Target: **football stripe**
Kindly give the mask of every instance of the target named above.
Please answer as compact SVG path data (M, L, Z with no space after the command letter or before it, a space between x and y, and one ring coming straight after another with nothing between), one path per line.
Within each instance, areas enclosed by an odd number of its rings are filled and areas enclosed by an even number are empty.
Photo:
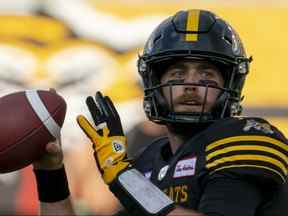
M288 150L288 145L276 139L270 137L264 136L258 136L250 135L252 136L247 135L249 136L236 136L222 139L217 141L210 144L206 147L206 152L221 145L222 145L233 142L250 141L255 141L271 143L281 148L287 152Z
M287 173L287 166L282 163L278 160L271 157L259 155L250 154L252 155L236 155L228 157L223 157L210 163L207 163L206 166L208 169L212 168L216 166L221 166L221 164L224 164L227 162L235 162L235 166L237 166L237 162L240 161L242 161L245 160L250 162L247 162L247 165L253 165L253 161L260 161L267 162L267 163L275 166L279 168L285 175L286 177ZM222 165L224 166L226 165Z
M37 90L26 90L25 93L26 97L34 111L42 122L53 137L57 139L60 137L60 132L61 128L53 118L45 106L38 93Z
M230 152L232 153L236 150L235 154L238 154L238 151L244 152L242 151L256 151L265 152L271 154L273 154L279 157L284 160L286 164L288 164L288 160L287 155L286 155L279 151L273 148L264 146L256 145L237 145L228 147L212 152L207 155L206 160L208 161L217 156L223 154Z

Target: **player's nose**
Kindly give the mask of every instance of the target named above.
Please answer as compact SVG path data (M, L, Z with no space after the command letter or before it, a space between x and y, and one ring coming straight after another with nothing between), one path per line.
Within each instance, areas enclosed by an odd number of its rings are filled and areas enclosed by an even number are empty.
M198 84L200 80L200 76L199 78L197 71L193 70L189 70L187 74L186 75L185 79L185 83L187 83L187 85L185 85L185 90L188 91L196 91L198 87L197 84Z

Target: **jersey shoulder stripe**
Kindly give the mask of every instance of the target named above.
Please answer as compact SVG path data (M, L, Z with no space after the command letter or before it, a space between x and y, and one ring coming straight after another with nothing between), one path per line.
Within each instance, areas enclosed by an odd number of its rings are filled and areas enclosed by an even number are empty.
M260 169L264 176L267 172L274 177L277 182L285 182L287 178L288 168L288 158L287 154L288 150L288 145L285 141L264 135L243 135L241 136L234 136L218 140L206 145L206 167L209 171L211 173L221 170L230 170L237 171L237 168L242 168L246 167L250 173L257 170L258 174Z

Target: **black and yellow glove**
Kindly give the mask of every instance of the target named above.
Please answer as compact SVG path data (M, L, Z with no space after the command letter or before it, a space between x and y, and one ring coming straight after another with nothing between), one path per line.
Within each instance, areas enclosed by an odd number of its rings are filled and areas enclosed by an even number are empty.
M173 209L174 205L173 201L158 188L142 175L138 170L134 169L126 159L126 138L124 134L119 116L111 100L108 96L103 97L101 93L97 91L95 100L90 96L85 100L96 126L94 128L85 117L80 114L77 118L78 124L92 142L94 150L94 155L99 169L106 184L108 184L110 189L128 211L132 215L143 215L147 216L156 215L165 215Z
M118 173L127 167L129 163L125 161L126 157L126 138L123 131L119 115L112 102L108 96L103 97L101 93L97 91L95 99L97 101L95 102L92 96L87 97L86 103L94 121L96 127L93 127L87 119L82 115L77 116L77 121L80 127L92 142L93 143L94 155L98 167L106 184L110 183L114 180Z

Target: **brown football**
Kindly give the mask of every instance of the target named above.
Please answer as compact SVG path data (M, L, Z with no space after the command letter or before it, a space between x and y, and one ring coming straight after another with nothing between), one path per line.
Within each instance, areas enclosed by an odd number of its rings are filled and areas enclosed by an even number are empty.
M23 168L39 158L44 153L46 144L49 142L54 140L60 136L60 130L64 122L66 111L66 102L61 96L52 91L38 90L28 90L10 94L0 98L0 173L11 172Z

